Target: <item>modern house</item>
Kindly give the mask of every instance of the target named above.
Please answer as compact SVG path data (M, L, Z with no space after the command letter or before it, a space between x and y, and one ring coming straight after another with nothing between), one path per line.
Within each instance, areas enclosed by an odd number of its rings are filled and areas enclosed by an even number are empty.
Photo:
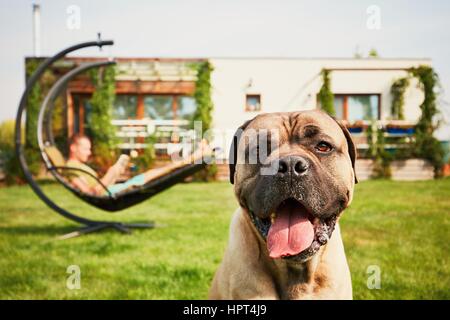
M320 108L318 94L322 85L321 70L329 70L337 118L343 120L353 133L359 151L362 155L368 147L364 132L374 119L380 127L394 125L403 129L391 135L407 138L420 116L420 106L424 94L413 77L404 95L404 120L398 120L391 114L391 86L395 80L406 76L408 68L431 64L431 59L343 58L219 58L197 59L135 58L117 58L116 98L112 108L113 122L118 128L118 135L122 140L120 148L129 150L146 148L145 137L156 132L159 138L155 146L159 154L169 153L184 143L189 143L191 137L190 122L196 109L194 95L198 71L192 65L208 61L213 67L211 78L213 108L213 144L225 150L229 149L234 132L244 121L264 112L294 111ZM77 132L83 133L89 130L90 97L95 89L87 76L80 76L69 83L62 105L65 122L64 134L68 136ZM99 58L67 58L53 68L58 73L64 73L78 65ZM370 168L360 170L364 178ZM227 151L220 156L226 163ZM428 166L426 172L422 178L426 178L430 175ZM225 175L226 165L221 171ZM365 167L360 161L360 168Z
M404 120L399 120L391 113L391 87L394 81L407 75L408 69L422 65L431 66L430 59L396 59L374 58L362 59L318 58L211 58L211 62L214 67L212 77L214 109L214 124L216 143L228 150L234 130L244 122L261 112L293 111L320 108L318 94L323 82L321 75L323 69L330 70L331 88L334 95L334 105L337 117L346 123L355 140L360 158L365 157L368 150L367 136L366 132L373 120L386 131L387 141L386 148L393 149L406 147L399 142L408 141L421 114L420 107L424 97L423 91L419 88L417 80L412 78L404 96ZM421 159L393 163L392 175L394 179L429 179L433 177L433 168ZM369 178L372 173L373 161L361 159L357 163L357 174L361 180Z
M119 128L117 133L122 142L118 147L128 150L139 150L146 147L145 138L156 130L162 134L156 146L162 155L173 145L178 145L179 141L178 133L183 135L183 128L187 128L196 108L193 96L195 90L196 72L191 65L203 61L199 59L186 59L118 58L115 78L116 90L116 95L112 109L113 124ZM65 128L63 130L67 136L77 133L89 134L90 112L92 108L90 100L95 89L88 75L84 74L77 77L69 82L63 99L62 108L66 118ZM96 58L67 58L53 66L52 72L57 73L65 73L83 63L101 60Z
M332 91L334 95L334 103L337 118L345 121L350 126L356 123L369 124L371 119L379 120L385 123L394 122L395 118L391 114L391 85L396 79L406 76L408 68L431 64L430 59L324 59L248 58L242 59L226 58L210 59L214 69L212 77L214 109L214 127L219 135L230 129L236 128L246 120L261 112L295 111L319 108L318 94L322 85L321 69L330 70ZM405 125L414 125L420 115L419 106L423 99L423 93L415 83L411 83L405 95ZM225 144L230 142L229 137L219 138Z

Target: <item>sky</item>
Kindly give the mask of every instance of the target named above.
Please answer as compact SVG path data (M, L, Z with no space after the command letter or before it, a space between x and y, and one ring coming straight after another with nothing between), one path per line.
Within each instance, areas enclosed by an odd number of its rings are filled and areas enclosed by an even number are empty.
M439 102L442 113L450 123L450 1L414 1L398 0L382 1L370 0L315 1L217 0L121 0L0 0L0 92L2 99L0 106L0 121L14 118L19 100L24 87L24 57L33 55L32 34L32 3L41 4L41 55L48 56L72 44L96 39L97 32L102 32L102 39L114 39L114 47L100 52L96 49L88 49L76 54L88 56L165 57L353 57L356 52L366 55L374 47L382 58L431 58L434 67L440 78L442 87ZM450 140L450 125L441 128L438 134L440 139ZM379 24L374 28L371 21L373 5L379 10ZM74 11L79 12L79 19L74 18Z

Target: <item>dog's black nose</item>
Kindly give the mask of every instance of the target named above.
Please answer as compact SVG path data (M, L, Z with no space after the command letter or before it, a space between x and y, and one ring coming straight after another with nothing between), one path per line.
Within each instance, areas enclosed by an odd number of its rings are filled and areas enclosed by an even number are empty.
M301 157L294 157L292 158L294 173L298 174L302 174L307 172L309 167L309 163L305 158Z
M284 175L289 174L298 175L302 175L306 173L308 171L309 165L308 161L304 158L299 156L289 156L281 158L278 161L278 173Z

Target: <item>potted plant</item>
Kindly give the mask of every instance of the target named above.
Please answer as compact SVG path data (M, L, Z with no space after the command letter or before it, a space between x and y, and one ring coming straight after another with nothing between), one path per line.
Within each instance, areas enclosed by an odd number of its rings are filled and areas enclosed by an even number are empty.
M355 134L362 133L367 126L364 122L363 120L357 120L352 124L348 124L347 127L350 133Z

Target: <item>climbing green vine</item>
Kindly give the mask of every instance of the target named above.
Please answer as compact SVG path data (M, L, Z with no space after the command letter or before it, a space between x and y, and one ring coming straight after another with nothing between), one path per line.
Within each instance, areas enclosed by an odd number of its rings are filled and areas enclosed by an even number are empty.
M435 89L439 82L438 76L430 66L420 66L415 68L410 68L410 73L418 79L424 92L424 100L420 106L421 112L421 116L415 128L415 142L413 146L413 155L419 157L429 160L435 168L435 175L439 177L443 164L444 152L439 141L432 135L437 127L433 123L434 117L438 114L438 110L436 102L436 94Z
M320 104L322 110L333 116L335 116L334 102L334 96L331 90L330 77L330 71L326 69L322 69L321 73L322 79L322 86L319 92L318 97Z
M90 70L89 73L91 80L95 88L94 92L89 102L92 107L87 123L87 134L91 137L93 148L93 155L94 165L100 170L110 167L116 159L117 147L117 141L115 129L111 122L112 118L112 107L115 97L115 66L102 67L104 68Z
M392 98L391 105L391 114L394 119L400 120L404 120L404 94L409 84L409 79L405 77L395 80L391 87L390 92Z
M433 135L437 126L433 123L434 117L439 113L436 102L436 94L435 89L439 82L438 76L431 67L422 65L408 70L410 76L417 78L424 93L424 100L420 106L421 112L421 116L415 127L414 140L409 149L401 150L396 152L396 157L402 158L409 157L417 157L427 159L434 167L436 176L440 176L443 163L444 153L440 143ZM391 108L392 116L397 119L404 119L404 113L403 109L404 103L404 93L409 84L409 79L407 77L395 80L391 88L392 101Z
M196 111L193 118L192 129L194 125L194 121L201 121L202 125L202 138L206 131L212 128L212 120L213 104L211 96L211 75L213 67L208 60L197 64L193 66L197 72L197 78L195 86L194 98L196 103ZM209 181L215 178L217 171L217 167L214 163L206 167L206 169L201 171L194 175L194 180Z
M213 103L211 97L211 73L213 69L212 65L207 61L201 63L197 65L197 78L195 86L194 98L196 103L197 108L193 118L194 121L202 121L202 128L204 132L210 129L212 125L212 117Z

